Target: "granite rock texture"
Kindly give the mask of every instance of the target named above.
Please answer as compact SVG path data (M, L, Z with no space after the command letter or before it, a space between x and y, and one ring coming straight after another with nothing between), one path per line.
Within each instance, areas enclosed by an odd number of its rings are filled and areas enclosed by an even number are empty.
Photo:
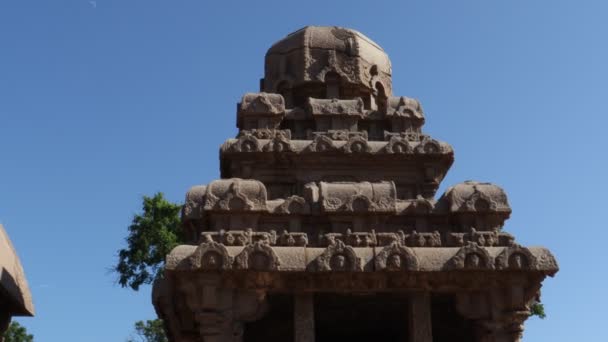
M0 224L0 342L2 339L2 335L8 326L13 316L33 316L35 312L30 291L21 263L11 242L3 226Z

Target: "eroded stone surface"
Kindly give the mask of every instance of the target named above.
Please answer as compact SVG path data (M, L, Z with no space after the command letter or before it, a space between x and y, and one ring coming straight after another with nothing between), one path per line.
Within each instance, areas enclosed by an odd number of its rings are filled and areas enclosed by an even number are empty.
M260 93L247 93L237 107L238 136L220 146L221 179L188 190L182 218L191 243L176 247L167 257L165 278L155 284L153 298L158 315L164 319L171 341L232 341L397 340L421 342L461 340L474 341L518 341L531 303L537 299L542 279L559 271L555 258L546 248L519 246L512 235L502 230L511 212L505 191L495 184L469 181L451 187L436 201L436 190L453 162L454 152L450 145L423 133L424 113L418 100L392 95L391 64L384 50L357 31L335 27L306 27L278 42L268 50Z
M0 225L0 342L2 339L2 335L10 322L12 316L34 316L34 308L30 291L22 266L14 248L7 234L2 225Z

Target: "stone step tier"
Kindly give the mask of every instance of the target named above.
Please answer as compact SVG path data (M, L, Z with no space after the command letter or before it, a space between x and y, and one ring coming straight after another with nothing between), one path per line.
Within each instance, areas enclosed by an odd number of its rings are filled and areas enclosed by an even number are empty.
M232 231L273 232L305 233L308 243L322 243L318 237L334 234L355 234L361 241L376 240L384 233L391 233L403 242L413 240L412 246L436 245L441 246L462 244L467 241L485 240L484 244L492 245L513 240L508 234L498 234L511 212L506 195L501 188L488 183L466 182L452 187L437 201L420 198L409 200L399 200L394 182L313 182L305 184L302 195L269 200L265 184L257 180L233 178L213 181L208 185L194 186L187 194L182 217L190 242L197 242L201 234L209 232Z
M540 247L525 247L515 244L505 247L484 247L472 242L460 247L411 248L395 242L388 245L376 247L353 247L338 240L324 248L301 246L272 246L262 241L258 241L244 246L229 246L213 241L204 242L198 246L182 245L175 248L167 257L166 269L170 272L197 271L207 272L220 271L287 272L409 272L438 272L451 271L466 272L470 271L483 272L537 272L547 275L553 275L558 269L556 260L547 249Z
M355 135L345 140L335 140L326 135L318 135L312 140L291 140L282 133L278 133L271 139L257 139L255 132L244 132L236 139L230 139L221 146L221 178L248 178L260 180L269 187L271 198L292 196L307 183L317 181L367 181L376 182L384 180L393 181L397 187L398 197L402 199L415 198L419 196L430 199L434 196L440 184L454 160L453 150L448 144L425 136L421 141L410 141L406 136L392 136L389 141L367 141L364 137ZM267 132L257 135L264 137Z
M306 137L310 137L312 132L343 131L362 134L371 140L385 140L388 135L409 133L412 138L420 134L424 121L424 116L421 105L417 100L405 97L392 97L388 98L384 107L380 109L372 109L366 108L362 99L357 97L352 99L322 98L307 97L306 104L302 106L288 109L282 95L270 93L250 93L244 95L242 100L237 107L237 126L240 131L288 129L293 139L302 139Z

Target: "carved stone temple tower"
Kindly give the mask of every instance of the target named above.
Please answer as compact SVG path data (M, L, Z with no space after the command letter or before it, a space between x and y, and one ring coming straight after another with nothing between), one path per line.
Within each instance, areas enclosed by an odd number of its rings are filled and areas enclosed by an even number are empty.
M456 341L505 342L518 341L531 304L538 298L542 280L559 271L555 258L545 248L520 246L502 227L511 212L504 190L494 184L469 181L453 186L436 200L435 192L455 158L451 146L420 132L425 119L419 101L392 95L390 59L378 45L357 31L335 27L305 27L273 45L267 52L260 93L246 93L237 107L238 136L221 145L221 179L193 188L187 193L182 223L191 244L178 246L167 256L165 277L154 285L153 301L158 314L165 322L171 342L299 341L394 341L427 342Z

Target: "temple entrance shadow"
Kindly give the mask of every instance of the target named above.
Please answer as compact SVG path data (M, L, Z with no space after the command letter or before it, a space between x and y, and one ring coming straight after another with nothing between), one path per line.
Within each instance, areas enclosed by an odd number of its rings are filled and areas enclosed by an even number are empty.
M315 309L315 328L316 342L324 342L347 341L351 342L376 341L408 341L407 296L395 294L348 294L324 293L315 295L314 305Z

